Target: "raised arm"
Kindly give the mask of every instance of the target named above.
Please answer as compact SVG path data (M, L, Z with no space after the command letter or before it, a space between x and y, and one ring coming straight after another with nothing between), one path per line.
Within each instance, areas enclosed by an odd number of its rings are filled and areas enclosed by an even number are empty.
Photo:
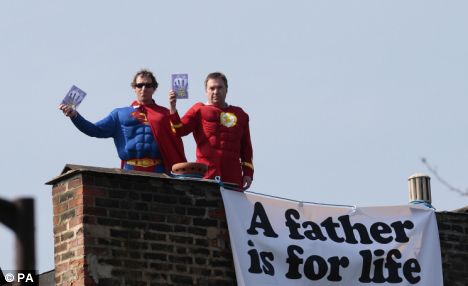
M203 104L199 103L195 104L192 108L189 109L182 119L180 117L177 111L176 106L176 102L177 100L175 92L171 90L168 95L170 107L170 118L171 124L174 129L176 133L179 137L188 135L196 129L199 122L198 116L199 116L198 110Z
M170 114L174 114L177 113L176 105L177 103L177 96L175 92L176 91L170 90L168 97L169 99L170 110Z

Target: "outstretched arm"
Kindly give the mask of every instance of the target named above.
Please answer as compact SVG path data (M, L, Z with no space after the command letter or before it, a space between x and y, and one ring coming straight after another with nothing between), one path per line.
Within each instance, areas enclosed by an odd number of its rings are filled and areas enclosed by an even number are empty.
M82 132L91 137L104 138L112 137L116 129L116 123L114 119L114 112L105 118L99 121L94 124L88 121L84 118L74 109L66 105L62 104L58 108L62 111L64 115L71 118L73 124Z

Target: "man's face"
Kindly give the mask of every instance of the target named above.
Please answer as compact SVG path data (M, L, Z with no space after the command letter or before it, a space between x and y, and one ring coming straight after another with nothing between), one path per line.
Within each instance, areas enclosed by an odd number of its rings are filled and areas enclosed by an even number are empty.
M151 78L149 77L145 77L139 76L136 78L134 90L137 97L138 102L141 104L151 104L152 102L152 96L155 91L154 84Z
M210 79L207 81L206 88L206 94L208 99L208 103L219 107L223 107L225 106L225 102L227 91L223 80L221 79Z

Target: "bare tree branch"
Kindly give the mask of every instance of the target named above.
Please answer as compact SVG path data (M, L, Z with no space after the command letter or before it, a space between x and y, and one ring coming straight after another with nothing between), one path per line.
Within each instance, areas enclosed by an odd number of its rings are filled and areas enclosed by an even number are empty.
M453 186L440 176L435 167L431 166L427 159L423 157L422 156L421 161L426 167L433 176L441 183L451 191L455 192L462 196L468 196L468 189L464 190L461 189Z

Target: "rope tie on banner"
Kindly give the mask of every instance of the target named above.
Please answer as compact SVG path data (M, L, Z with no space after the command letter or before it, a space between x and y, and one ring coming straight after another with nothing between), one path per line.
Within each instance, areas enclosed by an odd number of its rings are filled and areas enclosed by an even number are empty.
M224 184L221 180L221 177L219 176L215 176L214 180L218 183L219 186L224 188Z
M423 205L428 208L435 210L436 210L428 201L420 200L414 200L410 202L410 204L417 205Z

